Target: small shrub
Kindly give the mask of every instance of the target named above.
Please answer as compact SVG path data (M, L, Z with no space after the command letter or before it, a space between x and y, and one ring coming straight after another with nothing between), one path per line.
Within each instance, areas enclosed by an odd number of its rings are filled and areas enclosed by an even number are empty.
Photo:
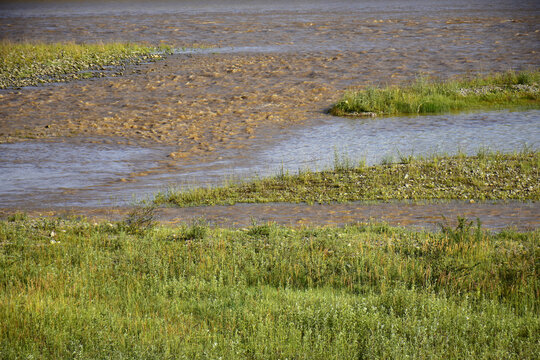
M272 230L272 226L271 224L259 225L255 225L255 224L248 230L247 234L254 237L263 237L267 238L270 237Z
M455 228L445 224L440 224L441 229L442 233L447 235L450 240L455 243L463 242L480 241L482 237L481 221L477 217L476 222L476 226L473 226L475 222L464 217L458 216L457 220L458 222Z
M199 240L204 239L208 232L209 228L208 224L204 221L204 220L200 219L194 222L180 237L183 240Z
M16 213L9 215L7 219L10 222L25 221L28 219L28 215L26 213L22 212L16 212Z
M139 233L144 232L154 227L156 223L155 220L157 206L151 203L149 204L145 204L135 207L126 217L123 222L123 226L127 232L132 233Z

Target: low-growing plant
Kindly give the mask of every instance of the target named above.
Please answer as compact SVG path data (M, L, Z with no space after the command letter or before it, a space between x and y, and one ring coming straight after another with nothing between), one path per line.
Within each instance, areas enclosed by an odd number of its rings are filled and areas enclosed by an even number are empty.
M144 232L152 228L156 225L156 213L157 207L154 203L150 202L143 202L132 209L128 214L121 224L121 227L125 229L128 233L137 233Z
M24 221L28 220L28 217L27 213L23 212L15 212L7 217L7 220L11 222Z
M455 243L475 241L480 241L482 238L482 232L481 223L480 219L476 218L476 227L474 221L468 219L464 217L458 216L457 220L457 224L455 228L451 226L446 223L439 224L440 227L443 234L447 235L450 240Z
M281 172L278 176L239 182L233 182L221 187L191 189L183 191L171 189L165 193L157 194L154 200L156 204L170 204L180 206L213 205L220 204L278 202L296 202L316 203L386 200L425 200L439 199L486 200L507 199L536 201L540 199L540 184L537 180L540 163L540 153L533 151L527 151L511 154L505 154L483 150L475 156L467 156L463 154L434 156L426 158L414 158L410 156L402 156L398 164L390 157L383 158L382 164L367 167L363 165L350 166L351 161L347 160L346 164L338 163L334 165L334 169L315 172L304 170L295 175Z
M247 234L254 237L261 238L269 238L273 231L273 228L277 225L273 224L264 224L260 225L255 223L254 222L252 226L247 232Z
M207 234L209 230L209 226L207 222L203 219L197 219L193 224L185 229L182 233L180 237L183 240L199 240L204 239Z

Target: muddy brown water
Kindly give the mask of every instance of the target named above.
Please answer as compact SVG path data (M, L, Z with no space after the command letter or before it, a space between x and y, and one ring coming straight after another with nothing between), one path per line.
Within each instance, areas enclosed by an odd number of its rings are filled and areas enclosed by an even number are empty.
M520 231L528 231L540 227L540 206L536 203L508 202L488 202L472 203L464 201L451 201L442 203L421 203L399 202L376 203L318 204L313 205L280 203L256 204L241 204L226 206L175 208L160 208L156 210L154 220L166 226L204 222L212 226L240 228L269 223L295 227L324 226L341 226L358 224L383 222L395 226L402 226L422 228L429 230L440 230L442 225L456 227L458 217L463 217L471 221L480 220L483 228L498 231L509 228ZM29 210L28 215L36 217L40 216L62 218L67 218L83 214L91 221L123 221L134 208L114 207L86 208L42 209ZM16 211L12 209L0 209L0 218L6 218Z
M343 162L362 159L371 164L390 159L399 160L400 156L463 152L474 153L482 146L507 151L522 148L525 143L537 148L540 137L540 127L531 126L540 116L540 110L531 110L523 112L498 112L429 116L405 118L401 117L361 120L326 118L308 128L290 127L281 130L278 136L268 132L266 139L247 139L244 149L231 149L220 151L220 158L197 162L179 163L166 157L173 147L163 144L127 145L90 138L73 140L20 142L0 144L0 194L4 207L16 207L22 203L27 208L63 206L117 206L151 196L158 191L166 191L169 186L184 189L203 186L220 185L227 181L278 174L282 171L293 173L305 169L320 170L332 167L336 160Z
M123 76L20 89L0 91L0 207L27 209L43 207L108 207L126 203L176 183L186 187L222 183L224 178L263 175L277 171L331 166L335 152L375 163L387 156L463 151L474 152L482 146L505 151L519 150L524 145L538 149L540 114L534 110L367 120L340 119L325 115L325 111L347 87L404 82L424 73L445 78L469 73L538 67L540 46L539 9L536 1L445 1L383 1L321 1L253 2L153 2L151 7L141 2L79 2L1 3L0 8L0 37L13 40L72 41L91 42L117 40L173 45L177 52L163 61L128 68Z

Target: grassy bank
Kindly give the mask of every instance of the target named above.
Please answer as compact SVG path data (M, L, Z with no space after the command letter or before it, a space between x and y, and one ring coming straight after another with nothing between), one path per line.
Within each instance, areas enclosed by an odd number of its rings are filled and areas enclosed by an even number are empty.
M530 71L528 72L508 72L479 77L446 81L441 81L430 79L419 79L414 83L403 86L389 86L381 88L371 87L361 90L347 92L339 102L332 106L329 113L339 116L345 116L415 114L435 113L479 109L497 109L522 106L540 108L540 71Z
M17 43L4 40L0 42L0 88L6 88L27 86L45 83L87 78L91 77L102 76L105 68L110 66L115 67L113 73L109 68L108 75L120 73L124 65L131 63L159 58L158 51L167 51L167 48L159 48L127 43L105 43L91 44L57 43L52 44L28 42Z
M477 156L469 156L462 155L424 159L402 158L399 163L371 166L352 166L337 162L334 170L318 172L305 171L295 175L287 174L241 183L237 183L215 188L204 188L182 191L172 189L165 193L158 194L155 198L156 204L170 204L178 206L185 206L265 202L304 202L311 203L344 202L365 200L444 199L467 199L484 200L495 199L540 200L539 172L540 166L540 153L525 151L517 154L508 154L480 152Z
M477 358L534 359L538 352L540 282L538 274L539 232L490 234L463 219L456 228L445 228L439 233L417 232L381 225L294 229L262 224L241 230L214 229L200 223L176 228L152 227L145 222L91 224L83 220L34 220L15 215L10 221L0 221L0 352L3 359L102 359L283 359Z

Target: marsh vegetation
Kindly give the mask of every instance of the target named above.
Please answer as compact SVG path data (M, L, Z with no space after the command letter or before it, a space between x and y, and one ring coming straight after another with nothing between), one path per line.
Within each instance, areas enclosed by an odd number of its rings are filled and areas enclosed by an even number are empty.
M126 64L157 59L161 57L164 52L170 51L169 47L154 47L131 43L121 43L117 42L88 44L66 43L18 42L3 40L0 44L0 88L9 88L36 85L46 83L103 76L107 66L114 68L113 74L121 73L122 69Z
M478 76L444 81L422 77L418 78L415 82L401 86L371 87L355 91L346 92L342 99L331 107L330 113L339 116L363 116L438 113L466 110L483 109L498 109L514 107L540 107L540 71L531 71L496 73L486 76Z
M337 156L334 169L318 172L308 171L300 171L296 174L282 173L272 177L243 182L232 182L224 186L181 190L172 188L166 192L157 194L154 201L158 204L168 204L178 206L213 205L220 204L277 202L314 203L344 202L366 200L432 200L459 199L488 200L497 199L536 200L540 199L540 185L538 181L540 160L540 153L528 150L517 153L508 154L479 151L476 156L457 155L453 156L434 156L427 158L415 158L411 156L403 156L396 162L385 161L381 164L368 167Z
M91 223L84 219L34 219L19 214L0 224L0 351L5 358L95 359L100 358L161 359L203 359L212 358L243 359L323 359L430 358L485 358L534 359L538 347L539 276L538 271L539 233L505 231L495 234L484 231L480 225L461 218L456 227L443 226L440 232L411 231L379 224L350 226L342 228L290 228L261 224L238 230L213 228L202 222L171 228L131 220L117 223Z

